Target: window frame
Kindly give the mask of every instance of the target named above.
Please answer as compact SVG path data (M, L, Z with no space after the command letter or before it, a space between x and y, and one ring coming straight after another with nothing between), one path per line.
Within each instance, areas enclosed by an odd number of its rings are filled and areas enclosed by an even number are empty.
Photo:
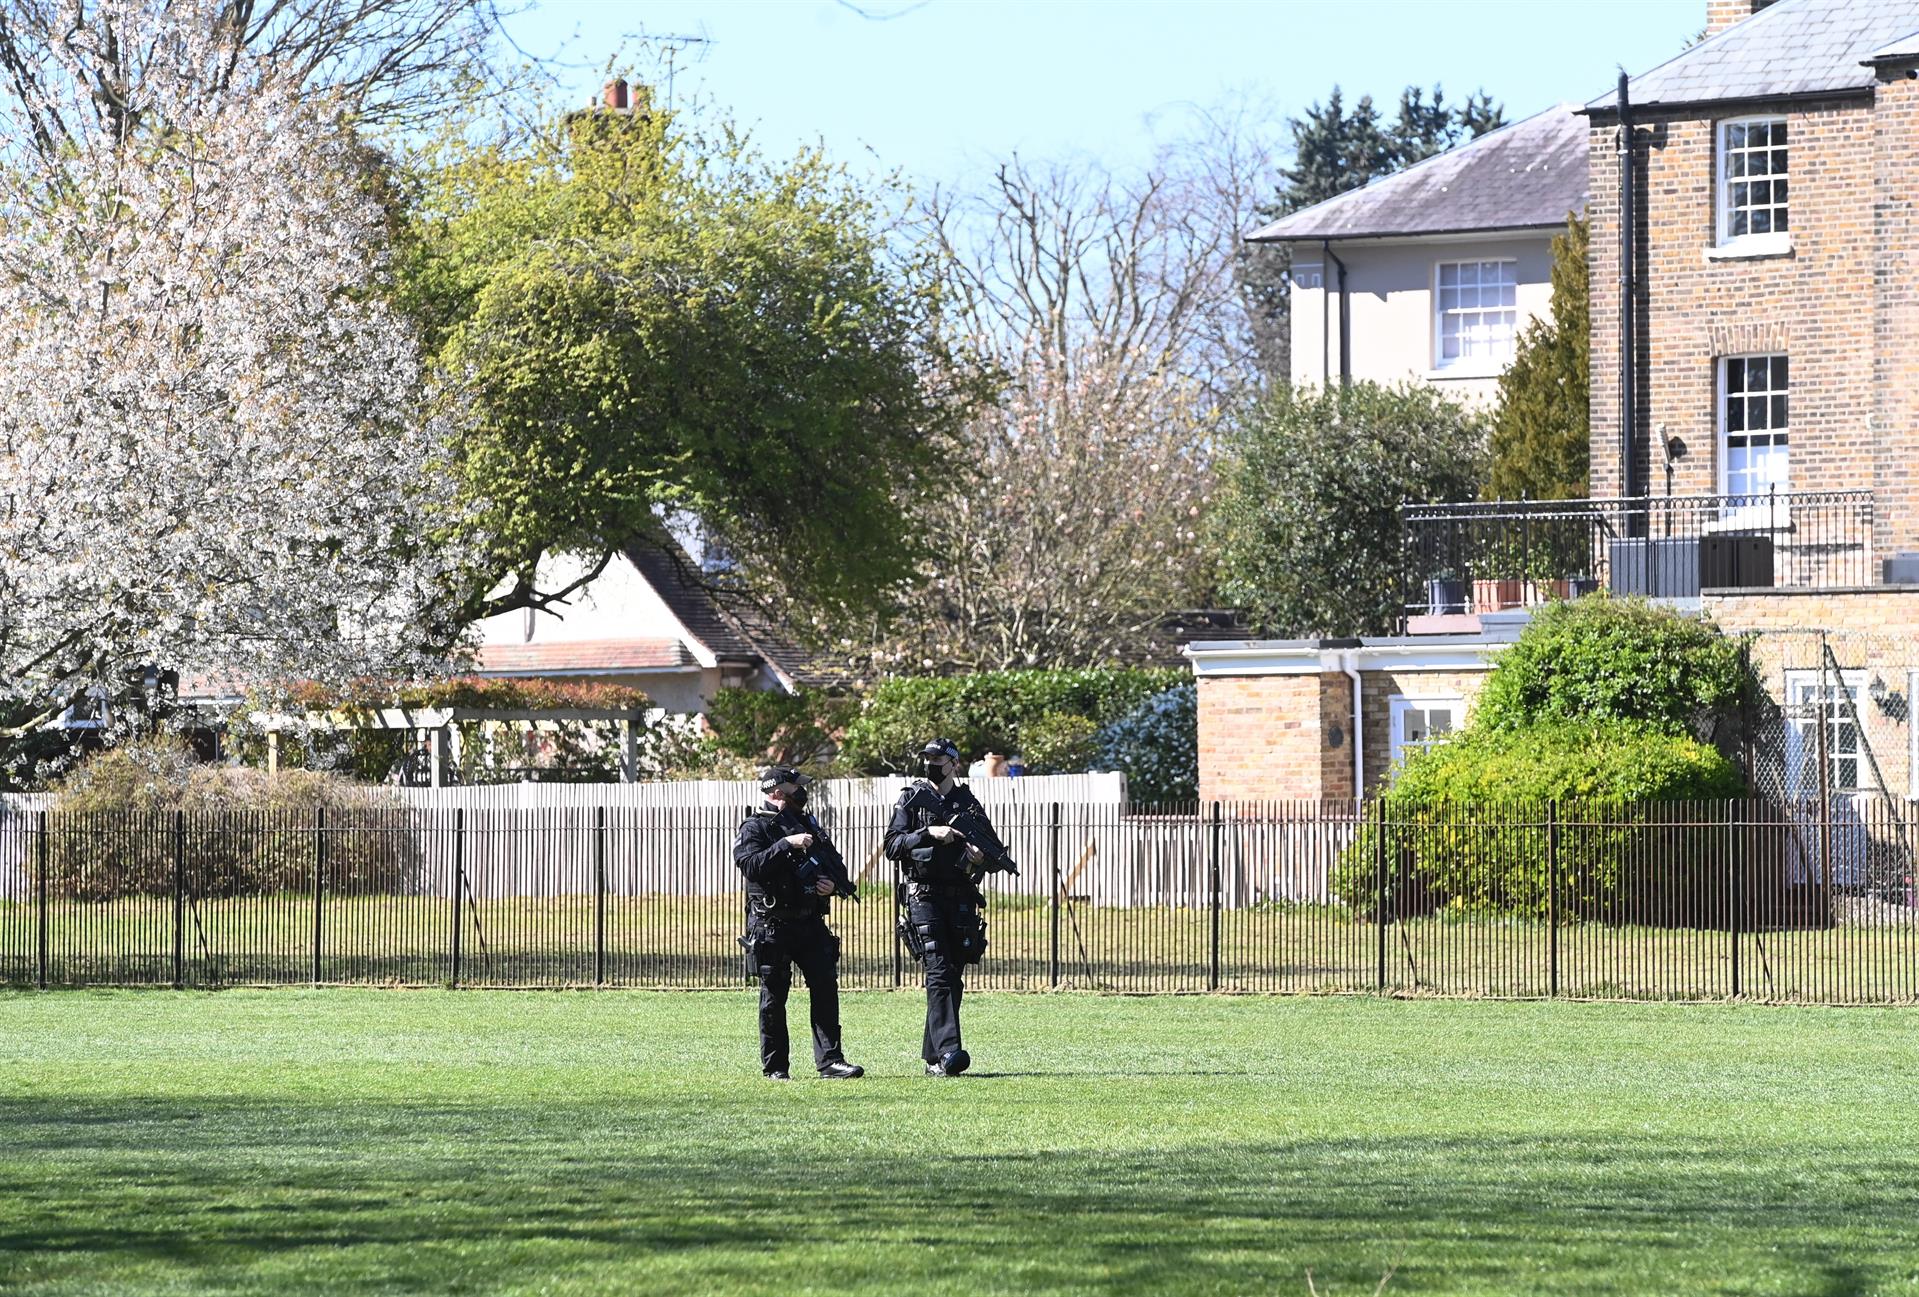
M1713 247L1716 251L1762 255L1791 251L1792 244L1791 221L1792 205L1790 195L1784 204L1768 204L1769 209L1784 210L1789 228L1761 233L1731 234L1730 175L1729 134L1733 128L1760 124L1788 126L1786 170L1782 173L1768 173L1768 178L1775 174L1782 176L1790 186L1792 179L1792 154L1795 148L1797 135L1786 114L1767 113L1722 119L1715 122L1713 159L1714 183Z
M1869 668L1842 668L1837 671L1805 668L1784 671L1784 691L1787 708L1788 745L1787 760L1787 789L1789 794L1816 787L1816 774L1808 778L1812 764L1816 762L1817 740L1811 726L1828 725L1827 760L1829 767L1842 759L1853 762L1853 783L1843 786L1834 770L1829 774L1828 793L1833 796L1849 796L1873 791L1862 779L1869 767L1865 752L1865 735L1855 733L1854 747L1849 755L1838 750L1837 735L1839 724L1854 725L1852 719L1842 717L1838 690L1850 691L1852 710L1862 721L1861 701L1867 697L1871 672ZM1836 685L1827 685L1828 698L1813 697L1803 701L1798 696L1802 689L1816 694L1828 680L1836 680ZM1821 715L1802 718L1794 713L1802 706L1821 708ZM1814 796L1812 791L1799 795Z
M1790 494L1792 477L1792 358L1789 352L1767 351L1722 355L1714 358L1716 491L1723 501L1733 495L1730 485L1730 457L1728 418L1728 371L1731 363L1760 359L1785 361L1787 366L1786 399L1786 418L1782 429L1766 428L1765 433L1784 432L1785 474L1776 487L1778 495ZM1773 525L1765 516L1768 508L1754 498L1739 506L1725 504L1720 508L1723 518L1751 519L1758 525ZM1749 436L1753 430L1743 427L1736 435ZM1755 497L1760 493L1742 492L1741 497Z
M1408 750L1423 750L1442 744L1461 731L1465 721L1466 699L1460 694L1394 694L1389 696L1389 724L1388 741L1389 767L1397 767ZM1446 706L1450 709L1451 723L1447 739L1410 741L1405 738L1405 715L1415 709L1429 710L1439 706Z
M1517 292L1520 282L1517 272L1518 256L1485 256L1436 260L1433 264L1429 285L1431 308L1431 336L1430 343L1431 373L1443 375L1477 375L1498 374L1510 365L1516 354L1517 338L1523 323L1517 301ZM1508 267L1515 299L1510 309L1513 315L1512 329L1505 354L1497 357L1462 356L1448 360L1443 356L1444 324L1447 312L1442 303L1440 279L1443 269L1448 266L1481 266L1490 264ZM1472 308L1478 312L1487 309L1483 307Z

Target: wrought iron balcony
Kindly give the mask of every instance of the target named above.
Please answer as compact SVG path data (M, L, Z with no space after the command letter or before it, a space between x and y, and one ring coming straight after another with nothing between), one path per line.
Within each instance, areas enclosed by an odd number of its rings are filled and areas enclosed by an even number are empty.
M1540 501L1498 501L1402 506L1409 618L1493 612L1606 589L1618 594L1673 600L1694 600L1707 588L1827 589L1875 584L1873 497L1869 490Z

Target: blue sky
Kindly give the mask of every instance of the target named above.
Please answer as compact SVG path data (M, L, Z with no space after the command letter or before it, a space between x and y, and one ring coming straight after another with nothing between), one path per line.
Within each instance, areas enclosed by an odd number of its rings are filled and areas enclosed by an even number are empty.
M1483 86L1516 118L1558 102L1594 97L1614 83L1619 65L1636 74L1670 57L1704 26L1705 0L1242 0L1045 0L1016 3L992 0L855 0L868 13L901 15L876 22L833 0L620 3L615 0L546 0L508 24L514 39L531 54L564 51L572 91L583 103L597 86L603 59L633 34L704 36L709 43L674 53L675 98L697 97L729 111L776 154L823 137L835 157L902 169L918 180L965 184L1013 150L1035 157L1086 155L1120 169L1145 159L1152 139L1193 109L1235 99L1251 102L1275 126L1340 83L1351 99L1364 91L1393 102L1403 85L1440 83L1456 98Z

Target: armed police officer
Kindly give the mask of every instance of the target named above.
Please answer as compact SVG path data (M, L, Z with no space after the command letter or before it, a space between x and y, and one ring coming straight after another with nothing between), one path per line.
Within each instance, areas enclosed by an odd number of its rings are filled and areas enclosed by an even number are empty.
M785 1010L793 964L799 967L807 984L815 1066L823 1079L848 1079L863 1076L863 1068L846 1062L842 1051L837 980L839 941L824 922L833 894L858 899L840 854L814 816L805 810L807 793L801 773L788 767L770 767L761 773L762 806L741 823L733 856L746 881L748 930L742 939L748 975L760 979L759 1030L763 1074L772 1079L789 1080L789 1037Z
M972 791L958 782L959 752L949 740L935 739L923 746L918 759L920 776L903 791L893 811L885 838L886 855L898 863L905 880L900 934L916 960L924 964L928 1007L921 1051L929 1076L954 1076L966 1071L972 1060L962 1044L959 1016L965 967L981 960L986 946L985 901L976 883L985 873L1001 870L1017 874L1017 869Z

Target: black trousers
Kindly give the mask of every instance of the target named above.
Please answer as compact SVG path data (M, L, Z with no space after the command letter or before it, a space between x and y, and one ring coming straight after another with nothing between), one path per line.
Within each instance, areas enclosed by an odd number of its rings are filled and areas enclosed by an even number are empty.
M959 1018L964 989L965 952L962 948L962 930L972 925L971 905L959 900L940 897L913 897L908 904L910 921L922 932L925 948L923 957L927 1004L921 1055L926 1063L936 1063L963 1045Z
M786 1010L793 966L798 965L807 985L815 1067L843 1060L837 979L839 942L819 916L768 923L756 919L756 929L774 938L770 973L762 977L759 1004L760 1048L763 1072L790 1071L790 1046Z

